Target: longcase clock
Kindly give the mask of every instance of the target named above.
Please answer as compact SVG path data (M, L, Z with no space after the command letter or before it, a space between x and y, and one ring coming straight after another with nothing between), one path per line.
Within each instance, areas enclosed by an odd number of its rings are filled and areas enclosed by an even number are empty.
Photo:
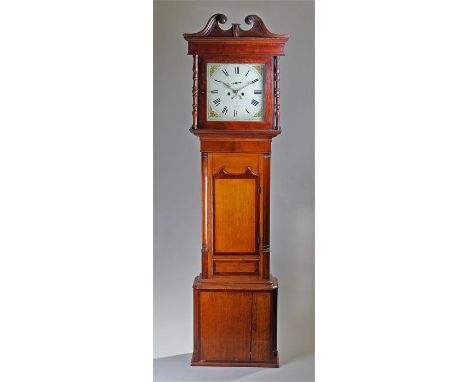
M193 125L190 131L200 138L202 194L202 227L201 274L196 277L193 284L194 302L194 348L191 365L279 367L276 337L277 323L278 280L270 274L270 163L272 138L280 134L279 57L283 55L288 36L271 33L258 16L250 15L244 19L252 28L245 30L235 23L228 30L218 26L227 22L224 14L214 14L201 32L183 34L188 44L188 54L193 55Z

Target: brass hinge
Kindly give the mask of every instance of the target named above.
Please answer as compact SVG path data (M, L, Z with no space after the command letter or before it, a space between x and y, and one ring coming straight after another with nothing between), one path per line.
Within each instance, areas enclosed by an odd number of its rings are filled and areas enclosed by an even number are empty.
M258 190L259 195L261 192L261 187L259 186L257 192Z

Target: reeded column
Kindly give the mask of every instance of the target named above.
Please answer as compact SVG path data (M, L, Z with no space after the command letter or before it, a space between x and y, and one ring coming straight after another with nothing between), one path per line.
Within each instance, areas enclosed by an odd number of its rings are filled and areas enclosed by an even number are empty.
M193 129L197 129L198 107L198 55L193 55L193 78L192 97L193 95L192 112L193 120L192 127Z
M280 96L279 83L280 77L279 60L279 56L274 56L274 95L274 127L276 130L280 129Z

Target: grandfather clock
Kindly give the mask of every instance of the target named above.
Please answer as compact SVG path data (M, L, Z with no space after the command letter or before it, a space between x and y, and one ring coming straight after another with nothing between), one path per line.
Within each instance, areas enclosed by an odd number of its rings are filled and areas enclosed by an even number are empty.
M183 34L188 44L188 54L193 55L193 125L190 131L200 138L202 191L202 225L201 274L195 278L193 286L194 298L194 349L191 365L279 367L276 337L278 282L270 273L270 199L270 171L271 139L280 134L279 57L283 55L288 36L271 33L258 16L250 15L245 18L246 24L251 24L251 29L243 30L238 23L226 30L218 26L227 22L224 14L214 14L201 32Z

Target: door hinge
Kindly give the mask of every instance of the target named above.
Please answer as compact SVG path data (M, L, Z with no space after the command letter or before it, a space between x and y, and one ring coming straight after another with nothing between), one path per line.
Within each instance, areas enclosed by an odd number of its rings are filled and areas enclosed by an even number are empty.
M258 190L259 195L261 192L261 188L259 185Z
M259 245L260 243L260 239L257 235L256 242L256 244Z

